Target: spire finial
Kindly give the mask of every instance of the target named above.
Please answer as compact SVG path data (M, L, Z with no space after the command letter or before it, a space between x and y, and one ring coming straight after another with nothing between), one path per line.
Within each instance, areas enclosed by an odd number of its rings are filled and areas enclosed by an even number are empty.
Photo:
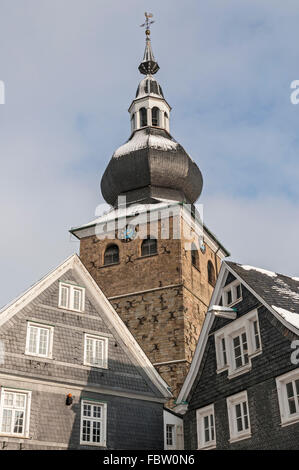
M155 22L151 19L154 14L145 12L145 19L146 17L145 23L142 24L141 27L145 27L146 41L146 45L143 60L139 66L139 70L141 74L148 75L153 75L159 70L159 66L154 57L151 46L150 33L150 26Z
M152 20L149 20L154 16L152 15L154 14L145 12L144 14L146 19L145 21L146 22L139 26L141 27L145 27L145 32L146 36L150 36L150 26L156 21Z

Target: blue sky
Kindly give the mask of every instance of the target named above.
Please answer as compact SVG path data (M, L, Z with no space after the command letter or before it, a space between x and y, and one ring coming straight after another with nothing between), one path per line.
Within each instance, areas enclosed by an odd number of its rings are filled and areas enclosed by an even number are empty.
M161 69L157 75L167 100L173 108L171 115L171 133L184 147L200 167L204 177L204 189L199 202L204 204L205 222L231 252L233 260L299 276L299 201L299 107L290 103L290 83L299 77L299 50L298 41L299 3L295 0L212 0L208 2L167 0L161 1L128 0L124 1L90 0L0 0L0 78L6 85L6 104L0 106L1 206L1 279L0 306L9 301L79 248L78 244L69 237L68 229L93 219L97 204L102 202L99 187L100 178L114 150L129 137L129 116L127 111L141 77L137 68L144 51L144 34L139 26L143 21L144 11L153 11L156 21L152 29L152 45Z

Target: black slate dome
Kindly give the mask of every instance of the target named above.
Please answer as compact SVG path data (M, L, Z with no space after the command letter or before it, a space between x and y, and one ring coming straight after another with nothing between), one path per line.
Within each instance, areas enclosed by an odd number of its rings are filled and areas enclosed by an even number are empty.
M153 75L160 69L154 57L151 46L150 31L146 29L146 45L143 59L138 70L145 75L138 87L136 95L129 109L131 117L131 136L127 142L115 151L102 177L101 188L104 199L113 206L118 206L118 196L126 196L126 204L139 203L152 203L159 202L164 199L193 204L201 194L203 183L202 175L196 164L189 156L181 145L172 138L169 132L169 114L171 108L165 99L160 85Z
M185 151L183 147L172 138L165 130L148 127L137 130L125 144L115 151L102 178L101 188L104 199L111 205L116 206L118 196L126 196L128 203L150 203L157 202L162 199L166 199L189 203L194 203L201 194L203 183L202 175L196 164Z

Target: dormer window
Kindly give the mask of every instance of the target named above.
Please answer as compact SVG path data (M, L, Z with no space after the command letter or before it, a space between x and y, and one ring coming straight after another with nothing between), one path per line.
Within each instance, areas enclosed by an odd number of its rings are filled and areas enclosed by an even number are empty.
M233 321L215 333L215 342L217 365L217 373L220 373L228 369L228 379L249 371L251 368L251 358L261 353L261 341L258 317L258 312L255 310Z
M241 283L237 280L236 280L231 283L223 288L222 298L222 302L223 306L231 306L238 302L242 301L242 292Z
M59 285L59 307L62 308L75 311L82 312L84 311L85 303L85 288L80 287L69 283L62 283L62 281Z
M152 110L152 126L156 126L156 127L160 125L159 121L159 117L160 111L158 107L154 107Z
M147 126L147 112L146 108L141 108L139 112L140 114L140 126L143 127Z

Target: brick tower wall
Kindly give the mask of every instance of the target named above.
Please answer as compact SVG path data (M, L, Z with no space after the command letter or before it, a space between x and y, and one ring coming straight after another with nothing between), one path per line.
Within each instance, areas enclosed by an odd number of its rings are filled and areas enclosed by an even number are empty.
M80 256L82 261L147 355L170 387L176 399L188 371L195 349L200 331L214 286L208 284L206 265L209 259L214 263L216 272L218 272L221 260L207 244L205 254L199 252L199 260L198 267L192 266L191 252L185 249L184 239L161 239L161 221L157 221L150 229L158 234L158 254L141 258L141 249L142 239L136 238L127 244L116 238L114 233L109 235L109 239L99 240L95 235L81 239ZM120 258L119 263L104 267L104 252L111 243L116 243L119 248ZM174 221L172 217L169 222L171 235Z

